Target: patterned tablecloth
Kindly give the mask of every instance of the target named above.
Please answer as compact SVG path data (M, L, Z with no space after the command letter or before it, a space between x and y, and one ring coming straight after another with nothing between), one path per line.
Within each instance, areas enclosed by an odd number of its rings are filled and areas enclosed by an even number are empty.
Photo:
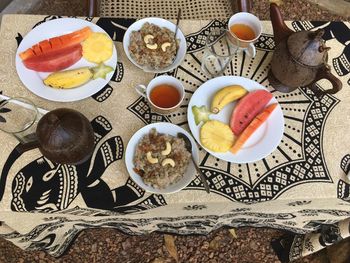
M15 62L16 48L24 36L36 25L58 17L8 15L3 17L0 34L0 89L6 96L22 96L31 99L38 106L49 110L60 107L69 107L79 110L89 118L94 128L96 147L92 159L78 166L54 164L42 156L37 149L20 155L14 148L19 143L7 134L1 133L0 162L1 171L0 184L0 236L27 250L44 249L54 256L61 255L77 233L83 229L94 227L114 227L132 235L160 231L183 234L205 234L224 225L235 227L243 226L270 227L293 231L296 235L284 242L274 244L278 253L281 245L289 244L280 256L286 260L308 254L349 235L350 201L350 182L346 175L350 166L350 140L346 138L350 127L350 64L350 24L341 22L289 22L288 25L296 30L324 28L327 45L333 47L328 54L333 73L343 81L343 88L339 93L318 98L310 89L301 88L287 94L277 92L268 84L267 75L274 46L270 21L263 22L263 33L256 44L258 54L253 59L239 52L224 74L242 76L255 80L268 88L279 102L283 110L285 121L285 129L283 139L275 151L261 161L247 164L237 164L220 161L200 148L200 167L209 180L211 195L206 194L198 176L181 192L169 195L147 194L129 178L123 159L125 148L133 133L146 124L153 122L171 122L188 129L186 115L188 101L195 90L208 79L199 68L206 35L212 28L227 26L225 21L181 21L180 27L186 36L188 51L184 62L176 69L167 73L182 81L186 89L185 101L179 112L166 116L160 116L151 111L146 101L135 92L133 86L150 81L155 75L142 72L128 61L122 47L123 35L126 29L135 20L100 18L91 19L108 32L115 42L118 54L118 66L110 83L99 92L88 99L71 103L50 102L34 95L23 86L16 73ZM321 80L318 84L320 88L330 88L330 83Z

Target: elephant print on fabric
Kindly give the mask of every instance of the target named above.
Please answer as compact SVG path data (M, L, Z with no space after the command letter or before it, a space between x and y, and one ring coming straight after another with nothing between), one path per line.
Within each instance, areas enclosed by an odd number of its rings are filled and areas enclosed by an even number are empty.
M140 188L130 179L125 179L125 184L113 189L101 178L107 168L113 163L122 159L124 151L124 147L123 142L120 136L114 136L104 141L102 140L112 129L110 123L103 116L98 116L91 122L95 132L95 149L91 158L85 162L79 165L64 165L54 163L44 157L37 158L22 168L15 176L12 182L12 193L13 197L10 208L14 211L33 211L52 212L68 208L75 198L80 195L87 206L91 208L104 209L122 212L139 211L154 207L160 206L165 204L164 198L153 195L146 198L142 198L145 192ZM5 182L11 165L21 156L14 148L8 159L1 174L0 193L3 194ZM137 200L138 203L128 207L128 204ZM115 174L116 178L122 176L121 174Z

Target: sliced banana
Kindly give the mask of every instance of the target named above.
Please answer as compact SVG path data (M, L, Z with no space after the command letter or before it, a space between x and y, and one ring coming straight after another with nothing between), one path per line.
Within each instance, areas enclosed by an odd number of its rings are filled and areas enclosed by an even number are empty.
M172 147L171 149L171 144L168 142L166 142L166 149L161 152L162 155L165 156L169 154L170 154Z
M150 151L146 153L146 157L149 163L154 164L158 163L158 158L156 158L152 157L152 151L151 153Z
M170 166L174 167L175 165L175 161L174 160L170 158L167 158L162 161L162 166L165 166L169 164Z
M162 51L165 52L166 52L166 49L171 46L171 43L167 42L166 42L162 44L161 47Z
M149 34L144 37L144 41L147 45L150 41L148 40L154 39L154 36Z
M158 45L155 43L153 44L146 44L146 47L149 49L153 50L157 49Z

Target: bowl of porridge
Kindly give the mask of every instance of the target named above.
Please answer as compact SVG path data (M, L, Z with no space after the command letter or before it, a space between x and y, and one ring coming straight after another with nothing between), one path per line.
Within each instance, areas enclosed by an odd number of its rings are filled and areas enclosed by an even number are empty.
M198 149L194 140L190 134L179 126L169 123L155 123L146 126L137 131L130 140L127 147L125 157L126 166L132 180L142 188L148 192L163 194L168 193L173 193L179 191L185 187L195 178L196 172L194 165L191 159L191 153L186 150L183 139L177 137L177 133L181 132L187 135L190 139L192 143L192 151L195 160L198 164Z
M175 33L176 25L162 18L144 18L133 23L127 30L123 39L123 48L128 58L132 63L146 72L161 73L169 71L175 68L181 64L186 54L187 46L185 37L179 28L175 38Z

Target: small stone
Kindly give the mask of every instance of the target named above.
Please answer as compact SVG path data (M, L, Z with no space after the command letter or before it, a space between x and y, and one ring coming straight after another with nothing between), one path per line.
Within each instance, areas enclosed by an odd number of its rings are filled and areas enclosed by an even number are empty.
M44 259L46 255L45 252L40 251L39 253L39 257L40 259Z
M214 256L214 252L212 252L209 254L209 258L213 258Z
M94 254L97 250L97 244L94 243L91 247L91 250Z
M200 248L204 249L208 249L210 245L210 243L206 241L204 241L202 247Z
M220 237L216 237L210 242L209 247L212 249L217 250L220 246L220 242L221 238Z
M125 250L129 249L131 246L131 241L130 243L129 239L126 239L122 244L122 248Z
M164 258L156 258L151 262L154 263L164 263L165 262Z
M259 247L256 241L252 240L251 240L249 244L249 247L254 250L258 250Z

